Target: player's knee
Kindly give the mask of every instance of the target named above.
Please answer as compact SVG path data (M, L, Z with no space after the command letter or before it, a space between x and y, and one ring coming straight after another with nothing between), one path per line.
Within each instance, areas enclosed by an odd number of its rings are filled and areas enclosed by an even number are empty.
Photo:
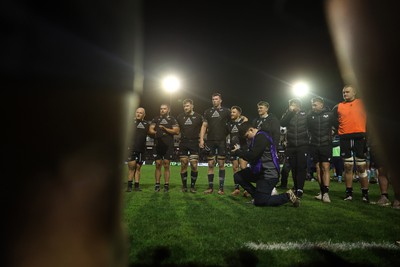
M344 167L344 171L347 172L353 172L353 166L354 166L353 162L353 158L351 157L349 158L343 158Z
M155 164L156 168L161 168L162 167L162 163L157 161L156 162Z
M348 173L352 173L353 171L353 165L348 164L347 166L345 163L344 168L344 172Z
M163 164L164 169L169 169L170 167L170 162L169 161L165 161Z
M360 178L366 178L368 175L366 170L364 169L363 171L359 171L358 174Z
M187 168L188 164L188 162L187 158L185 159L186 158L181 158L180 160L181 164L181 168Z

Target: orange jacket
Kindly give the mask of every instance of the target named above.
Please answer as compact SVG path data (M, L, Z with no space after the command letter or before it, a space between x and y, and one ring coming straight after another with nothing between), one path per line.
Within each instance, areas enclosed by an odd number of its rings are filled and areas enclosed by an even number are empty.
M366 133L366 122L367 118L365 108L364 110L364 105L361 99L356 99L348 103L345 101L338 104L338 108L337 109L339 126L338 127L338 134L340 135L356 133Z

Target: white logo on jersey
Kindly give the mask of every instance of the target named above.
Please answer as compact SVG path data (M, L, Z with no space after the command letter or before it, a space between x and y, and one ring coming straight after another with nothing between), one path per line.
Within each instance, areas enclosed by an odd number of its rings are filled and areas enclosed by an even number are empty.
M219 115L218 111L215 110L213 114L212 113L212 117L220 117L220 113Z
M141 121L137 126L137 128L145 129L145 127L142 123Z
M231 131L231 133L235 133L239 132L239 131L236 125L235 124Z
M324 114L323 116L324 118L328 118L330 116L328 114Z
M159 123L162 124L168 124L168 123L165 119L161 119L163 120Z
M188 118L185 122L184 124L187 125L192 125L193 124L190 118Z

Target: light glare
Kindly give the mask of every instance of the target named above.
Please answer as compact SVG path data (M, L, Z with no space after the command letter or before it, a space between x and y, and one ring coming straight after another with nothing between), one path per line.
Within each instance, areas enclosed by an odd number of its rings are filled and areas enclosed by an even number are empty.
M309 86L305 83L303 82L299 82L293 85L293 94L298 97L301 97L307 95L309 90Z
M163 81L163 88L167 91L171 93L177 91L180 87L180 82L178 78L174 76L167 76Z

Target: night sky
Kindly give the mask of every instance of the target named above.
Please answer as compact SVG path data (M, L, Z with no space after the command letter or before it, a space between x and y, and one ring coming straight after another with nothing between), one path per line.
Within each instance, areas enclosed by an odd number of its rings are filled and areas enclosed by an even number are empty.
M192 98L195 103L195 110L201 113L211 106L211 95L215 92L222 93L224 107L238 105L242 107L244 115L252 118L256 116L256 103L263 99L271 104L270 111L280 117L286 108L288 99L292 98L291 84L299 80L309 83L312 93L324 97L328 105L332 107L341 100L341 90L343 84L325 20L323 0L223 1L143 0L141 10L138 1L124 1L116 3L104 0L93 3L79 0L70 1L49 3L45 1L19 3L15 1L7 1L8 7L1 9L5 24L3 58L0 64L1 70L8 77L10 85L22 91L91 90L95 93L102 90L132 90L132 81L137 73L133 63L135 56L133 47L136 39L143 40L144 90L140 105L145 106L149 120L158 115L161 102L169 102L169 96L161 87L161 81L167 74L176 74L181 80L183 88L172 96L172 116L182 112L181 99ZM135 18L139 14L142 18L142 35L136 35L133 29ZM309 108L309 96L304 99L304 107Z
M290 85L299 80L307 82L310 86L311 93L325 98L329 106L333 107L337 102L341 101L341 89L343 85L325 18L323 1L290 0L272 1L159 1L145 0L143 16L144 28L144 64L145 78L144 93L141 104L146 108L149 119L158 114L158 109L161 102L169 102L168 94L161 89L161 80L165 75L173 73L181 79L182 89L172 96L172 115L176 116L182 109L180 100L191 97L195 102L195 110L201 113L211 105L211 93L216 92L222 93L224 106L240 105L244 114L251 118L257 115L256 103L261 100L266 100L271 104L270 111L280 117L287 107L287 100L293 97ZM310 108L309 96L304 98L305 107Z

